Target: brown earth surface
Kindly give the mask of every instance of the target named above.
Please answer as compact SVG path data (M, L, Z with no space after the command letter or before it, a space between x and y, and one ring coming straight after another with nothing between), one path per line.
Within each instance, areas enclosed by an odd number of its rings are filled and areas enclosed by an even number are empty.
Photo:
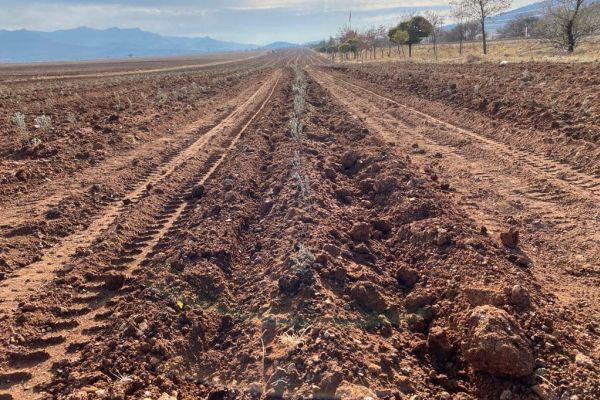
M330 67L311 51L289 51L203 68L36 82L15 82L2 86L0 217L0 399L235 399L239 398L532 399L595 399L600 397L600 180L598 175L598 70L546 64L500 67L484 64L475 66L409 65ZM34 128L32 119L39 114L52 117L51 129ZM11 119L16 111L27 116L28 138ZM573 107L591 96L586 112L573 117ZM557 81L569 77L573 90L558 90ZM473 99L474 84L482 85Z

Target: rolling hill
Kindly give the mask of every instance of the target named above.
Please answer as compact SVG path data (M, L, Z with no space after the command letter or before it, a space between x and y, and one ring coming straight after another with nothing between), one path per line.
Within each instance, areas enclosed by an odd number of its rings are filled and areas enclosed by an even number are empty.
M127 29L113 28L101 30L84 27L74 29L46 32L23 30L9 31L0 29L0 62L20 62L76 60L135 57L178 55L184 54L250 50L262 48L261 46L231 42L218 41L209 37L193 38L169 36L164 36L138 29ZM273 44L267 49L280 48L277 44Z

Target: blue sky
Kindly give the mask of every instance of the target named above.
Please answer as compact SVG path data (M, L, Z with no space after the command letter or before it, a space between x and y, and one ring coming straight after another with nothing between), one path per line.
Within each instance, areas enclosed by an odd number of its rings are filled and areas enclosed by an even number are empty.
M85 26L97 28L119 27L126 28L138 27L142 29L166 35L189 36L210 36L216 39L258 44L264 44L279 40L297 43L325 38L337 32L340 26L347 23L349 11L352 10L354 27L366 27L373 25L391 25L409 12L431 9L443 12L447 7L447 0L229 0L1 0L0 29L30 29L47 31ZM532 2L525 0L515 0L512 6L516 7Z

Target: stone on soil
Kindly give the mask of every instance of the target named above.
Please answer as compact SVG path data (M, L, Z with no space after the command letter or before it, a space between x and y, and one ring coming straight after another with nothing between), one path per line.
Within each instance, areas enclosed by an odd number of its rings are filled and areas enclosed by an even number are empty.
M354 399L358 400L360 399L364 400L369 399L375 399L377 396L372 390L367 387L359 385L346 382L342 382L342 383L337 389L335 393L335 398L346 399Z
M500 239L503 245L509 248L513 249L517 247L519 242L519 231L514 229L515 228L510 228L509 231L500 233Z
M469 313L464 322L466 331L462 346L463 355L469 364L476 370L483 371L495 376L520 377L529 375L533 372L535 361L531 344L514 318L503 310L489 305L483 305L475 308Z

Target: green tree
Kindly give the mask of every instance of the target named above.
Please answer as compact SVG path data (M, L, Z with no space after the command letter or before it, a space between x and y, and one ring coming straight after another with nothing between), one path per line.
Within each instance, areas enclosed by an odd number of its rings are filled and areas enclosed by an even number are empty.
M401 46L408 43L410 39L410 35L406 31L402 30L398 25L397 27L390 29L388 33L388 37L391 43L397 44L398 48L398 52L400 53Z
M351 51L352 48L350 44L348 43L344 43L339 46L339 51L341 52L342 56L342 60L346 59L347 57L347 53Z
M406 21L400 23L397 27L399 30L404 31L408 34L408 39L405 43L409 45L409 57L413 56L412 55L412 45L417 44L421 42L423 38L428 37L433 31L433 27L431 23L425 18L421 16L415 16Z

